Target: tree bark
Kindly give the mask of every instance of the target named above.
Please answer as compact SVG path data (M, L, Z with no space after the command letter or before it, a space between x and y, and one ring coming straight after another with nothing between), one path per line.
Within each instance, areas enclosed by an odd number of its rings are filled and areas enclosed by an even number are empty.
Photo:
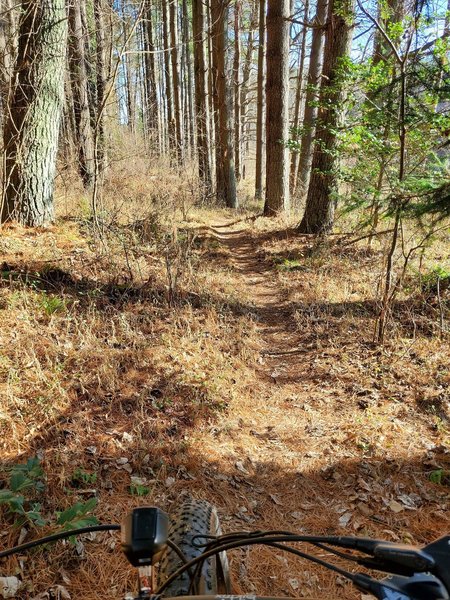
M241 176L245 180L246 168L245 159L248 152L249 140L249 126L247 117L249 105L249 88L251 69L255 46L255 31L258 25L258 2L254 0L251 14L249 27L247 49L243 67L241 91L241 97L240 101L241 105Z
M84 40L80 6L79 1L69 4L69 64L71 72L72 93L77 134L78 152L78 161L79 171L84 185L87 189L92 185L94 176L94 147L89 104L87 75L85 67Z
M234 58L233 63L234 85L234 130L235 168L237 181L239 181L241 177L241 124L240 81L240 56L241 52L240 35L240 11L241 9L240 0L235 0L234 11Z
M210 123L209 107L207 99L208 94L206 77L207 69L205 50L205 10L203 0L193 0L192 4L193 18L194 62L195 96L195 104L197 135L197 144L199 177L204 186L206 195L211 194L212 190L211 164L210 159L211 154L210 147Z
M354 9L354 0L331 0L329 8L324 55L324 60L319 104L318 127L312 165L312 173L309 186L304 216L298 228L299 232L304 233L326 234L331 231L334 223L334 216L338 191L338 158L336 154L337 138L337 131L341 125L343 111L345 75L342 66L342 61L348 54L351 40L352 24Z
M53 220L53 189L64 88L64 71L67 42L67 20L64 0L41 2L22 0L18 52L14 72L14 86L10 98L4 132L5 159L4 192L0 218L1 222L16 220L25 225L32 226L45 225Z
M124 74L126 93L127 115L127 122L129 129L133 134L135 130L136 120L135 88L132 73L132 68L130 62L130 54L125 53L123 57ZM121 5L121 14L123 38L124 42L128 37L129 28L128 25L128 17L125 8L125 0L122 0ZM74 2L77 4L78 0Z
M172 75L173 88L174 108L175 132L176 153L178 161L181 164L183 160L184 151L183 136L183 122L180 92L181 94L180 75L180 66L178 48L178 4L177 0L169 0L170 24L171 57Z
M262 197L264 186L263 182L265 149L264 144L264 127L265 105L265 58L266 36L266 16L267 0L259 0L260 5L259 20L259 38L258 61L257 98L257 114L256 137L255 198L260 200Z
M0 129L4 120L10 89L15 58L15 48L14 40L16 35L12 0L6 0L3 11L0 14L0 122Z
M100 173L104 170L106 155L105 124L105 107L104 107L106 83L106 53L105 34L106 30L104 20L104 4L103 0L94 0L93 4L95 24L96 46L96 127L94 134L94 146L96 166Z
M298 71L293 126L293 133L292 138L294 141L298 140L298 131L300 120L301 103L302 101L304 76L304 67L306 52L306 41L307 27L306 23L302 28L300 39L300 45ZM294 194L296 190L297 176L299 160L299 152L293 152L291 158L290 185L290 190L291 194ZM305 0L304 11L304 16L305 24L308 20L309 0Z
M228 0L211 0L211 9L213 68L213 73L216 105L218 133L216 137L218 145L216 152L216 187L218 200L225 203L226 207L237 208L237 199L234 160L233 135L233 128L231 122L231 98L227 90L225 61L226 51L226 36L228 17Z
M163 45L164 49L164 63L165 85L166 111L168 131L169 152L176 151L176 124L174 114L174 108L173 97L174 95L172 79L170 48L170 40L169 17L167 0L162 0Z
M146 126L152 142L152 137L158 129L158 112L159 108L158 104L156 78L155 47L153 37L152 2L152 0L146 0L146 7L144 25L144 39L145 61L145 82L147 106L146 107Z
M289 151L287 145L289 134L289 47L290 43L289 30L290 0L269 0L267 18L267 72L266 95L267 106L266 123L266 141L267 145L266 168L266 194L264 210L264 216L274 216L289 209Z
M319 96L320 80L322 68L322 61L323 43L325 30L324 28L327 15L327 8L328 0L318 0L317 4L316 13L313 23L315 26L312 32L312 37L305 103L302 138L298 162L298 194L302 199L306 194L308 189L311 171L313 152L313 145L318 111L317 102Z
M191 53L188 4L186 0L182 0L183 28L183 44L185 60L186 84L186 90L187 96L186 100L185 123L185 138L190 140L189 147L189 155L196 151L195 118L194 102L195 90L193 69Z
M212 43L212 23L210 3L204 3L205 8L207 29L207 61L208 69L206 74L207 78L208 100L210 120L209 119L210 129L210 154L211 176L214 185L217 180L216 162L217 142L216 131L219 127L216 127L216 109L217 101L214 86L213 48Z

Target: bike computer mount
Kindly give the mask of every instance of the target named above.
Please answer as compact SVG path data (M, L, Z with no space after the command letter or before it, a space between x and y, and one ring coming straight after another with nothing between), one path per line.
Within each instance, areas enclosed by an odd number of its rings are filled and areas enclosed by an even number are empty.
M139 594L138 598L143 599L151 598L155 588L154 573L153 566L159 562L167 548L169 519L168 515L160 509L155 507L138 507L127 515L122 524L121 533L121 543L122 549L129 562L139 570Z

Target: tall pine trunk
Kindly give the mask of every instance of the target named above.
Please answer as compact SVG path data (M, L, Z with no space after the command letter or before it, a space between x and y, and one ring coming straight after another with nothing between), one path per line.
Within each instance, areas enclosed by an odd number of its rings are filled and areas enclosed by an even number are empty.
M309 0L305 0L304 11L304 15L305 25L303 25L300 37L300 43L298 69L294 115L293 124L292 122L293 133L291 136L291 140L298 141L298 130L300 122L300 116L303 92L304 90L304 67L306 52L306 40L307 28L306 23L308 19ZM295 194L296 188L299 157L299 152L293 152L291 159L290 182L290 190L291 194Z
M212 177L211 177L210 124L207 81L206 77L207 71L207 65L205 51L205 9L203 0L193 0L192 4L193 18L194 62L195 96L195 106L197 134L197 142L199 175L200 179L204 186L206 195L211 194Z
M182 0L182 6L183 24L182 28L183 34L183 45L185 61L186 85L186 90L187 96L186 100L185 123L185 137L190 140L189 149L189 155L191 156L193 151L195 154L196 146L195 123L194 98L195 94L194 85L194 79L190 40L189 15L187 0Z
M235 161L236 179L239 181L241 177L241 117L240 88L241 83L240 78L240 56L241 52L240 33L240 0L235 0L234 13L234 59L233 63L234 85L234 137Z
M267 104L266 115L266 142L267 146L266 165L266 193L264 211L264 216L274 216L285 210L289 210L289 152L286 143L289 136L289 30L290 0L269 0L267 18L267 69L266 100Z
M131 59L129 54L125 53L123 57L124 74L126 95L127 117L127 123L130 130L133 134L135 130L136 120L135 86L133 78L133 69L131 63ZM122 33L124 42L129 38L129 30L128 17L125 6L125 0L122 0L121 5ZM75 4L77 4L79 0L75 0Z
M9 93L12 80L12 73L14 64L15 56L14 40L16 35L12 0L4 0L4 13L0 8L0 129L1 131L5 116Z
M211 9L212 48L213 60L213 73L217 118L216 122L218 129L216 136L218 146L216 150L216 187L218 200L225 203L226 207L237 208L236 180L235 175L233 137L233 129L231 121L231 96L228 89L226 78L226 45L228 14L228 0L211 0Z
M248 36L248 41L246 45L246 54L243 67L241 90L241 97L240 101L241 105L241 175L244 179L246 175L246 165L245 161L249 145L249 125L248 121L249 97L249 87L251 71L255 46L255 31L258 25L258 2L254 0L250 20Z
M53 192L58 140L63 103L64 79L67 39L67 20L64 0L49 0L45 2L36 2L32 0L22 0L18 52L14 72L14 86L10 96L4 132L5 160L4 181L4 193L0 217L1 222L16 220L27 226L41 226L53 221Z
M106 52L105 35L106 31L104 19L104 4L103 0L94 0L93 4L95 24L96 46L96 128L94 132L94 151L95 167L100 172L104 170L106 155L105 124L105 107L106 75Z
M328 0L318 0L317 4L316 13L313 23L312 39L307 82L307 88L303 121L303 130L300 150L298 162L298 178L297 183L299 195L304 198L308 190L311 170L316 122L318 112L317 103L319 95L320 81L320 77L322 69L322 62L323 44L325 29L325 23L327 16L327 8Z
M264 136L265 95L265 58L266 36L266 16L267 0L259 0L260 5L259 20L259 38L258 61L257 96L257 112L256 135L256 151L255 184L255 199L261 199L264 187L263 181L264 177L264 159L265 155Z
M316 233L324 234L330 232L333 226L338 190L338 158L336 154L337 139L337 132L341 124L343 113L345 74L342 67L342 61L348 54L351 40L354 6L354 0L331 0L328 15L321 87L320 91L318 123L312 166L312 171L307 198L305 212L298 229L302 233Z
M85 56L84 33L81 16L81 9L80 2L75 2L69 5L69 63L71 71L73 106L75 117L78 152L78 161L79 171L84 185L87 189L92 185L94 177L94 144L89 103L87 74L85 67Z
M158 115L159 109L157 93L156 74L155 47L153 37L152 0L146 0L146 6L144 24L143 23L144 30L143 34L145 57L145 77L146 99L146 127L150 138L150 142L154 142L154 136L158 129Z
M173 90L170 50L170 34L169 21L168 0L162 0L162 18L163 28L162 33L163 37L164 59L165 90L166 112L166 118L168 130L168 144L170 152L176 151L176 124L174 115Z
M169 8L170 16L170 26L171 60L174 104L175 135L176 153L179 164L183 159L183 122L181 98L180 69L180 65L178 47L178 4L177 0L170 0Z

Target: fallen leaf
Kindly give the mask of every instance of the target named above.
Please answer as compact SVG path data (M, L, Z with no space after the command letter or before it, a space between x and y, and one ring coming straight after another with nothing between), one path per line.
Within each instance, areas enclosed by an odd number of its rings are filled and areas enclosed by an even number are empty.
M299 587L299 583L298 579L294 578L289 578L291 579L288 579L289 584L292 588L293 590L297 590Z
M60 568L58 571L61 576L62 579L65 584L70 584L71 582L71 580L67 572L64 568Z
M339 519L339 525L344 528L347 526L352 517L352 513L350 512L345 512Z
M359 502L357 505L358 508L362 514L366 516L370 516L372 513L373 512L368 505L362 502Z
M404 506L403 506L398 502L395 500L391 500L391 501L389 504L389 508L395 513L399 513L403 511L404 510Z
M269 496L275 504L279 505L280 507L283 504L278 497L272 494L269 494Z
M0 592L1 596L5 599L14 598L22 585L22 582L18 578L14 576L8 577L0 577Z
M407 494L403 494L399 496L398 495L398 499L407 509L412 510L416 510L421 501L421 497L416 494L412 494L408 495Z
M235 464L236 469L238 470L242 473L248 475L250 475L249 471L245 468L242 462L243 461L237 461Z

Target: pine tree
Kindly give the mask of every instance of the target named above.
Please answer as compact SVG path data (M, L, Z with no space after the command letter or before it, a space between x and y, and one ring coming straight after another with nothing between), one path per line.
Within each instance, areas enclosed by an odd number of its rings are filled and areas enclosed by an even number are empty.
M4 172L4 194L0 218L1 222L16 220L27 226L41 226L53 220L53 190L60 123L63 104L64 70L67 42L67 18L64 0L48 0L44 3L31 0L22 0L18 50L13 79L13 88L10 96L4 130L5 167Z

